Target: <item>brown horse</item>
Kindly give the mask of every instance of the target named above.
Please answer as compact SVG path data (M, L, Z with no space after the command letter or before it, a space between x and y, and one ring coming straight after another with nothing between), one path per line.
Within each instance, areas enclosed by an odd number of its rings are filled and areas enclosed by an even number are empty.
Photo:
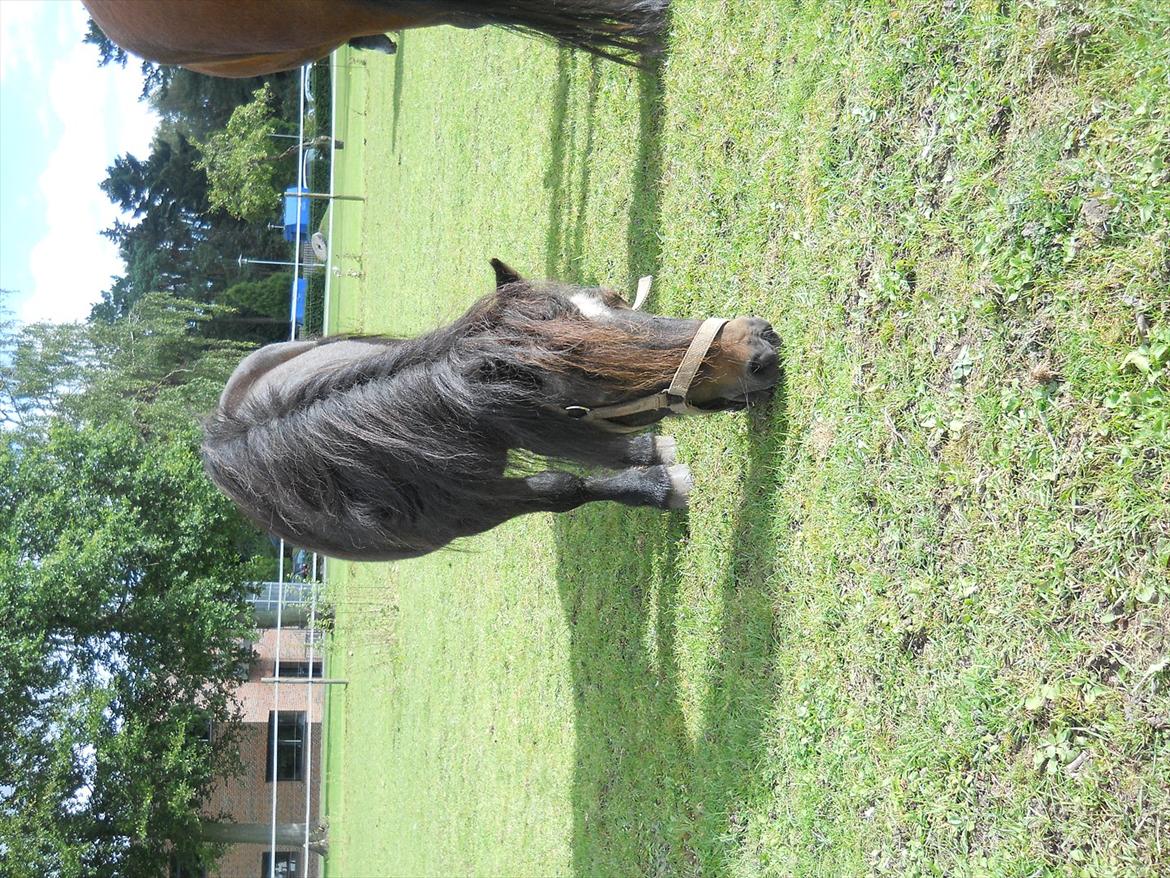
M391 560L421 555L525 513L564 512L587 502L604 500L669 509L685 507L690 486L689 470L676 462L674 440L643 431L672 412L737 409L766 399L779 378L778 337L762 318L687 320L648 315L633 309L613 290L528 282L495 260L497 288L453 324L412 340L375 337L288 342L264 347L247 357L231 376L216 411L204 423L203 461L212 480L267 532L328 555L359 560ZM570 461L611 471L585 475L541 467L538 458Z
M669 0L395 0L83 0L95 22L114 43L144 58L217 76L248 77L291 69L324 57L347 41L367 46L370 38L389 31L446 24L464 27L495 25L525 33L545 36L565 44L625 63L659 49L658 40L664 28Z

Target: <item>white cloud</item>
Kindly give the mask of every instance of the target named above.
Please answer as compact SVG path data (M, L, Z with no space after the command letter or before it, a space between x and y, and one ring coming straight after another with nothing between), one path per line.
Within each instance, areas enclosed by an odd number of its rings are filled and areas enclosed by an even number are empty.
M83 319L110 283L110 277L124 271L115 245L99 235L120 215L98 186L116 155L127 151L141 156L146 154L158 118L138 99L142 83L136 66L97 68L95 48L81 43L88 18L81 4L70 4L69 31L62 39L61 51L48 72L48 109L63 127L63 133L49 155L46 168L37 181L44 200L48 232L31 250L30 268L34 283L32 295L25 301L19 318L26 321Z
M41 55L37 42L31 36L36 29L36 23L61 11L58 5L32 0L0 0L0 81L4 80L13 70L24 69L35 72L41 69Z

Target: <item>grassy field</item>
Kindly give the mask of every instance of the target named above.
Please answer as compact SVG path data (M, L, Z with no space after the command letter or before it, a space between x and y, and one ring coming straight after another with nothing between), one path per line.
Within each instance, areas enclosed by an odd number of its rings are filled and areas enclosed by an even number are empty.
M433 30L403 34L397 57L354 56L341 82L339 189L368 199L336 208L333 330L414 334L451 318L492 285L487 259L498 255L525 273L631 289L638 274L655 273L654 311L689 316L759 314L784 338L785 382L768 410L671 423L697 484L689 514L666 515L604 506L518 520L454 551L391 566L330 564L336 615L329 673L352 681L331 694L327 733L329 878L402 875L1164 875L1170 872L1170 120L1170 8L1161 0L888 3L676 0L669 55L646 75L498 33Z

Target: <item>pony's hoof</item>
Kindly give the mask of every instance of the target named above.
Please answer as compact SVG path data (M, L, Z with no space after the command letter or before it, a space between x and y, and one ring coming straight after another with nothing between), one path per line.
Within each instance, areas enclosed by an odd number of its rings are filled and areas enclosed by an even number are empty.
M391 55L397 53L397 45L386 34L376 34L351 38L348 43L351 48L370 51Z
M670 484L670 493L668 501L669 508L681 510L687 508L691 491L693 487L693 479L688 466L684 464L669 465L667 471Z
M673 436L658 435L653 436L654 446L654 450L657 462L664 465L674 465L677 461L677 443Z

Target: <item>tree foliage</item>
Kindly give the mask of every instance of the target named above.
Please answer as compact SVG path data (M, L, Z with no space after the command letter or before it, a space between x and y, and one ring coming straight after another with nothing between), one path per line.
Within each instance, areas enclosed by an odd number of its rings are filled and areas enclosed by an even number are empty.
M130 56L127 52L108 38L95 21L90 18L86 35L82 39L83 43L94 45L99 53L98 66L105 66L112 64L125 68ZM143 78L143 86L141 97L145 98L165 85L173 73L180 69L159 64L142 59L140 67Z
M207 174L209 185L209 200L212 205L244 220L259 221L270 218L279 207L279 191L275 181L277 169L273 162L272 135L278 133L279 128L273 106L273 90L266 84L254 93L252 101L236 108L224 129L212 135L207 141L195 144L201 156L195 166Z
M248 286L258 275L235 262L240 253L267 259L287 255L281 236L262 225L241 221L212 206L193 140L218 131L265 80L221 81L145 61L143 95L163 117L147 157L119 156L101 187L127 215L107 231L127 265L85 324L16 326L0 307L0 751L0 871L17 876L158 876L173 854L185 863L209 862L219 848L207 829L219 815L204 813L210 786L239 767L232 743L238 719L233 697L253 626L246 585L267 570L267 542L206 479L199 459L197 418L212 407L229 373L250 346L229 339L256 336L254 323L269 320L277 285L287 294L287 276ZM101 64L127 64L128 56L92 25L85 41L97 46ZM284 113L291 76L265 78L275 84L274 113ZM231 289L240 312L215 304Z
M5 390L0 402L0 422L11 427L33 428L51 416L75 425L121 422L132 426L145 437L167 435L185 430L213 406L226 378L251 345L208 337L200 329L205 324L224 317L225 309L154 292L136 303L124 319L111 324L101 322L28 325L17 332L0 332L0 384Z
M241 313L282 320L287 328L289 317L289 301L292 276L290 272L277 272L258 281L244 281L229 288L222 297L222 303Z
M90 19L88 23L87 33L83 39L83 43L94 45L99 53L99 66L103 67L112 64L121 67L125 67L129 57L127 52L107 37L94 20Z
M3 572L0 580L0 659L7 671L0 701L0 723L5 729L0 755L10 786L0 798L0 834L27 848L12 860L32 865L32 874L146 874L164 864L171 845L193 861L209 856L198 836L199 813L214 778L234 770L227 739L237 710L232 699L251 626L243 585L252 569L241 553L251 534L229 503L205 479L192 435L150 442L124 424L72 426L55 419L41 436L9 431L0 450L1 501L9 512L0 528ZM219 728L216 748L199 736L213 720Z
M272 259L287 256L287 247L280 234L261 222L242 220L210 204L206 174L194 164L199 157L194 143L223 129L237 107L248 102L260 86L268 87L273 119L292 119L298 94L295 74L284 73L240 80L206 77L184 69L143 63L144 97L162 118L147 156L120 155L107 171L102 191L130 217L116 222L104 234L117 244L127 269L115 279L92 315L107 322L122 318L145 292L162 291L201 301L213 301L232 284L258 277L256 268L236 262L239 255ZM104 63L125 63L125 55L93 25L87 41L97 45ZM295 169L291 161L278 167L292 179ZM205 332L228 328L221 323L203 324ZM279 130L290 127L289 121L273 122Z
M221 309L204 330L205 334L216 338L231 339L247 343L264 344L288 339L290 326L290 295L292 274L281 271L253 281L242 281L228 288L220 297L220 302L231 310L230 314Z
M135 302L147 292L160 291L208 303L233 284L256 277L255 269L238 264L237 257L244 254L261 258L287 257L287 246L279 233L260 224L241 221L209 205L206 174L194 165L198 155L192 142L182 135L161 129L146 160L130 155L117 157L101 186L112 202L129 215L129 220L120 220L104 233L117 244L127 270L103 295L103 301L94 308L93 316L109 321L123 318Z
M0 343L0 380L5 390L0 468L0 696L0 826L5 858L17 875L159 875L172 852L189 862L207 861L217 849L202 838L201 812L212 782L237 768L232 746L237 709L232 699L252 625L245 583L257 578L256 533L204 476L194 415L210 406L243 346L206 339L196 328L214 315L203 305L158 294L144 298L118 323L5 328ZM216 726L215 747L206 739L209 722Z
M253 100L256 90L267 84L270 88L273 114L278 120L278 130L292 132L298 108L298 79L296 73L281 73L268 76L237 79L207 76L182 68L173 68L174 72L164 85L151 92L148 97L149 103L162 119L162 124L190 139L202 141L213 133L224 129L236 108Z

